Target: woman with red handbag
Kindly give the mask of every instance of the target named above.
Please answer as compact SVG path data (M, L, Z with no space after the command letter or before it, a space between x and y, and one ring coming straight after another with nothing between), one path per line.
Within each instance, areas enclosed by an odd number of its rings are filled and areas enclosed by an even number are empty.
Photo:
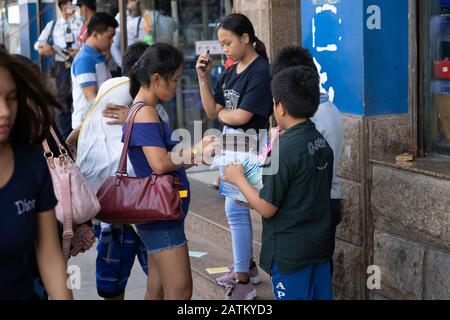
M148 49L133 68L130 77L130 95L135 98L135 107L129 112L133 114L133 109L138 110L134 121L128 146L128 155L137 177L149 177L156 174L160 176L169 174L177 178L181 185L182 210L185 218L188 211L190 196L190 188L185 169L192 166L197 153L214 140L206 137L199 145L190 149L189 155L181 156L172 151L179 142L172 140L172 131L167 124L161 121L156 110L157 104L169 101L175 96L177 85L182 75L183 57L181 52L168 44L158 43ZM161 221L146 224L136 225L137 232L147 249L149 271L146 299L157 300L161 299L176 300L186 300L192 297L192 281L186 236L184 230L184 219ZM127 133L127 123L123 130ZM135 108L140 103L141 107Z
M48 134L53 114L50 108L58 105L48 90L43 86L38 74L18 59L0 50L0 112L0 200L2 211L0 218L0 300L27 300L38 299L33 287L33 281L30 271L30 253L35 250L39 269L45 288L52 299L72 299L72 293L67 287L67 278L66 267L56 229L55 207L57 203L47 165L44 158L39 150L39 146Z

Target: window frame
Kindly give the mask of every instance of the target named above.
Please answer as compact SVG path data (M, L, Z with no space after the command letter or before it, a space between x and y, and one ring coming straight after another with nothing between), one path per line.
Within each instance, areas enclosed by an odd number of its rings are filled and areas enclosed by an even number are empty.
M433 60L432 53L429 48L430 40L430 25L432 9L432 1L409 0L410 28L409 33L410 69L409 67L410 89L409 98L412 117L413 139L413 150L416 155L422 157L432 154L436 154L444 156L450 156L450 149L436 150L435 143L433 140L432 118L435 116L431 114L436 111L433 102L430 84L433 79L432 67L428 63Z

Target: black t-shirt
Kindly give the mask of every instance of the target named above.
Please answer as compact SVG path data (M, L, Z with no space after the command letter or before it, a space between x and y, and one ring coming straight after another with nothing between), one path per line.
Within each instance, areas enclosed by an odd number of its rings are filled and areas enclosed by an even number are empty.
M217 104L221 105L227 109L242 109L254 114L253 118L247 124L238 127L228 126L235 129L241 129L245 131L249 129L268 129L269 125L269 118L273 111L273 105L271 89L271 84L270 67L268 61L259 55L244 71L239 74L237 72L237 63L225 72L217 83L214 89L214 97Z
M13 144L14 162L14 169L13 176L7 184L0 188L0 202L1 206L0 223L0 300L27 300L36 298L34 293L30 257L33 250L37 234L37 214L53 209L57 205L57 200L54 194L51 178L45 159L39 148L27 145Z

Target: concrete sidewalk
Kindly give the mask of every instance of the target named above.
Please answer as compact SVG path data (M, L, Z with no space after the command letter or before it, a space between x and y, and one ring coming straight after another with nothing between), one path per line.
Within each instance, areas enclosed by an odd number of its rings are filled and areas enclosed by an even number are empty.
M95 268L97 253L95 244L89 251L69 260L69 266L78 266L81 273L81 288L73 290L75 300L102 300L102 298L98 296L96 288L95 272L96 268ZM146 287L146 275L142 270L139 263L136 259L133 269L128 282L125 297L126 300L143 300L144 298ZM206 166L199 166L199 167L188 170L188 175L190 179L194 179L206 183L210 183L217 177L218 173L215 171L210 171ZM193 300L198 300L198 297L193 296Z
M73 290L75 300L102 300L101 296L98 296L96 288L95 271L96 270L95 266L97 253L95 244L92 249L87 252L69 260L69 266L78 266L81 271L81 288L78 290ZM146 281L147 281L145 273L141 269L140 265L136 259L131 275L128 282L125 299L128 300L143 300L144 298L146 287Z

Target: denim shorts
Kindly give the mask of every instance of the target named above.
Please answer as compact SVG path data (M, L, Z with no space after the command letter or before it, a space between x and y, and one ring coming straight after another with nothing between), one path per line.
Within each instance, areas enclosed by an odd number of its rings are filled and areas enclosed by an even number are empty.
M149 255L170 249L182 247L187 244L187 240L185 235L184 224L179 224L174 227L160 230L155 229L155 230L142 229L138 228L137 232L141 240L145 246L146 250Z

